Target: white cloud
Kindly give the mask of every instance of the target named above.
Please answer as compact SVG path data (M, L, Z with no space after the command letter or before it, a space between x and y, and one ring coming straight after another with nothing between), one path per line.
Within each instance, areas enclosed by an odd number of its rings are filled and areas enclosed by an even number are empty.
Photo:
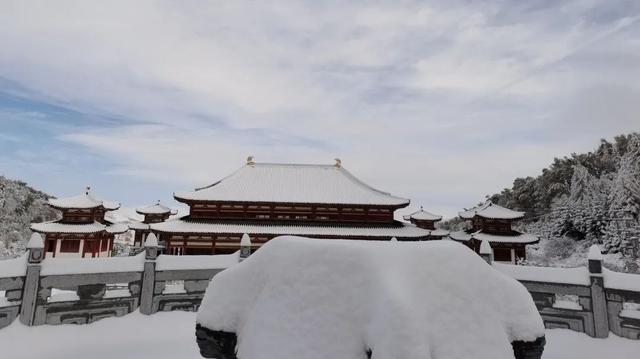
M198 185L228 174L250 154L269 161L329 162L335 156L343 157L347 167L376 186L403 195L410 195L453 216L452 207L473 204L484 195L508 185L514 176L535 175L552 157L591 148L599 138L632 129L635 108L628 94L639 91L637 59L640 53L637 20L632 13L597 22L599 12L624 5L620 2L557 1L535 7L518 2L389 1L373 4L366 2L228 2L174 1L49 2L5 1L0 16L0 76L28 88L33 96L86 113L119 118L122 124L60 130L58 139L91 149L95 156L107 156L116 162L107 172L151 181ZM582 119L596 125L611 105L617 105L615 126L577 126ZM613 87L620 96L597 96ZM589 100L588 112L579 104Z

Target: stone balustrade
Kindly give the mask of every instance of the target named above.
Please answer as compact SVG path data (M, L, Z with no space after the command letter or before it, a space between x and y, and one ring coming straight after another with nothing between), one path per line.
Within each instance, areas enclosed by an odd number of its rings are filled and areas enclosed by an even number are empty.
M229 255L199 256L180 256L158 255L158 243L151 234L145 244L145 251L135 256L86 259L44 259L42 240L36 233L29 242L26 254L19 258L0 261L0 297L0 328L8 325L18 317L26 325L74 323L79 324L90 323L103 318L124 315L138 309L144 314L176 310L197 311L211 277L249 256L251 244L248 237L243 239L241 252ZM520 281L531 294L547 328L566 328L585 333L593 337L607 337L611 331L619 336L640 340L640 275L613 272L604 268L598 250L592 248L587 267L573 268L555 268L522 266L494 263L489 251L481 256L498 270Z

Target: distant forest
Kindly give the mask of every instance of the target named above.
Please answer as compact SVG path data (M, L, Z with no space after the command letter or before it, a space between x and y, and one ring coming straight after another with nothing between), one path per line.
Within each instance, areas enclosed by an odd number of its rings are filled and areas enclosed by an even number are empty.
M545 257L557 257L570 256L578 243L584 248L593 243L600 244L604 253L617 254L621 261L621 265L630 271L638 272L640 253L640 132L615 137L611 142L603 139L595 151L558 158L537 177L516 178L512 188L505 189L501 192L487 197L496 203L516 210L527 211L524 223L528 230L541 236L545 245Z

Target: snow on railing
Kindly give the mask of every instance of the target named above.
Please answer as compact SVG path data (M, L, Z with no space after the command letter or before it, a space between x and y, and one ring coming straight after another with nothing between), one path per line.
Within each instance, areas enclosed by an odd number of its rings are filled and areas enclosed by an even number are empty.
M640 292L640 275L635 274L623 273L612 271L605 268L603 270L604 279L604 283L606 288L622 290Z
M544 282L566 284L572 284L586 286L590 285L589 271L586 267L570 268L539 267L515 265L499 263L494 262L493 265L496 269L520 281Z
M211 269L225 269L239 262L239 252L226 255L209 255L187 256L159 255L156 261L156 270L160 271L171 270L188 270Z
M640 275L614 272L603 267L603 257L598 246L593 246L588 250L588 267L570 268L557 268L522 266L497 263L492 263L493 267L521 282L532 295L546 325L550 327L564 327L583 332L595 337L607 337L610 330L620 336L635 339L640 338L640 279Z
M143 252L135 256L125 257L75 259L44 259L44 252L38 237L32 238L27 253L19 258L0 261L0 292L6 292L0 299L0 329L18 317L27 325L70 323L89 323L107 316L127 314L139 308L143 314L152 314L158 311L183 310L197 310L210 279L219 272L238 263L252 252L250 239L246 236L239 252L227 255L199 256L180 256L158 255L159 246L155 238L148 238ZM636 339L640 338L640 275L613 272L602 267L602 257L597 246L589 250L588 267L570 268L557 268L522 266L492 262L492 255L485 258L497 270L521 282L532 295L543 319L550 326L562 326L598 337L605 337L611 331L618 335Z
M0 278L15 277L20 277L25 276L26 272L27 264L27 252L21 256L17 258L2 260L0 260Z
M142 272L144 265L144 252L135 256L125 257L86 258L47 258L42 263L41 275L45 276L52 275L84 274L105 273L132 272Z

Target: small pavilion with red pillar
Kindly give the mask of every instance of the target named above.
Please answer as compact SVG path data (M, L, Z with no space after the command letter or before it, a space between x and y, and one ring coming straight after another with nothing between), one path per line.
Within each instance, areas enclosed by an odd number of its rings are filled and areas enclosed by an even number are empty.
M482 242L486 240L490 245L493 252L494 261L515 263L521 259L526 259L526 245L539 242L539 238L533 235L517 231L511 228L513 223L524 218L525 213L509 209L495 204L488 200L487 202L481 205L465 211L459 212L459 216L463 219L470 221L471 225L468 230L451 233L450 237L454 240L462 242L478 253Z
M422 205L419 210L408 215L403 216L404 220L408 221L420 228L422 228L431 231L427 239L428 240L438 240L443 238L449 235L449 231L441 229L436 228L436 222L442 221L442 216L434 214L424 210Z
M105 219L106 212L115 210L121 207L119 203L102 200L95 197L91 194L90 187L87 187L84 193L73 197L49 199L48 204L62 213L62 219L41 223L33 223L31 227L32 231L43 234L45 238L45 257L51 257L62 258L107 257L111 256L115 235L123 233L129 229L125 224L113 223Z
M143 221L134 221L130 222L129 226L134 232L134 247L140 248L143 246L147 236L150 232L150 224L164 222L172 215L177 214L177 211L165 206L161 204L160 199L156 203L136 209L136 213L144 216Z

